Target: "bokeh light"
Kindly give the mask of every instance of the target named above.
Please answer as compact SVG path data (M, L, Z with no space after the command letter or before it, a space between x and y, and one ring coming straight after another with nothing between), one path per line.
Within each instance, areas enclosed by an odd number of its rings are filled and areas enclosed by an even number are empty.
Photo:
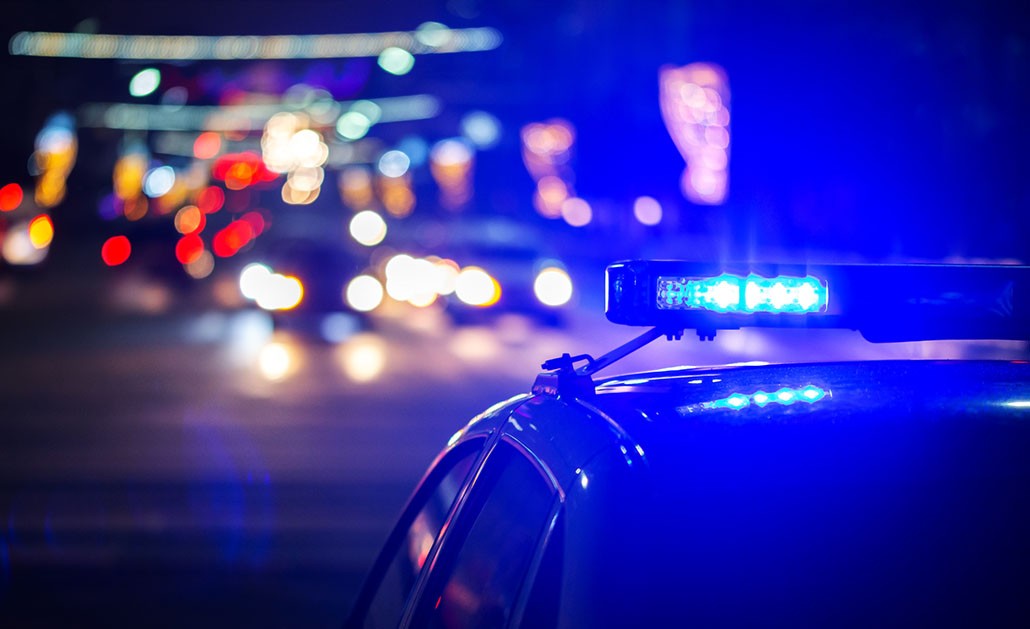
M28 231L30 241L36 249L46 249L52 242L54 235L54 227L51 218L47 215L43 214L32 219L29 224Z
M374 381L381 375L385 368L387 355L385 344L379 337L371 334L360 334L352 337L339 347L340 364L346 377L357 383L365 383Z
M303 299L304 293L303 285L299 278L273 273L266 279L255 299L258 306L266 310L289 310L298 306Z
M563 305L569 302L572 296L573 290L572 280L566 271L557 267L547 267L538 274L534 282L534 292L539 301L545 305L554 307Z
M129 92L131 96L138 98L148 96L157 90L161 82L161 74L159 70L155 68L147 68L135 74L130 81L129 86Z
M592 210L590 205L583 199L577 197L573 197L565 200L562 204L560 212L563 219L570 225L576 227L581 227L590 223L592 219Z
M387 233L387 225L381 216L375 212L370 210L366 210L360 212L353 217L349 225L349 231L352 237L359 243L366 246L374 246L380 244L384 239Z
M659 224L663 216L663 211L661 206L657 200L648 196L641 196L634 201L633 208L634 216L641 224L651 226Z
M241 272L239 282L240 291L243 296L250 300L256 300L261 291L264 284L272 274L272 270L265 265L258 263L252 263L245 266Z
M687 199L698 204L719 204L725 201L728 191L728 172L730 137L730 91L726 71L712 63L693 63L683 67L663 67L660 72L660 104L665 125L687 164L681 179L681 189Z
M202 231L206 224L206 215L196 206L190 205L182 208L175 214L174 223L176 229L179 233L184 235Z
M0 211L11 211L19 207L23 200L24 194L20 185L16 183L10 183L0 188Z
M384 288L378 279L369 275L359 275L349 282L345 290L345 301L348 306L359 312L369 312L375 309L382 303L384 296Z
M203 241L197 234L188 234L181 237L178 241L175 248L175 255L180 264L187 265L197 260L201 255L205 248Z
M143 182L143 191L148 197L153 198L160 197L168 193L172 188L176 180L175 172L171 166L162 166L146 172Z
M486 307L496 304L501 296L501 288L497 281L482 268L471 266L463 268L456 279L455 294L462 302L473 306Z
M204 160L214 158L220 153L222 144L220 135L216 132L208 131L198 135L193 145L193 153L196 158Z
M30 236L30 227L28 222L22 222L10 227L4 236L2 251L3 257L9 264L23 266L39 264L46 258L49 250L45 248L38 248L34 245Z
M474 111L465 115L461 121L462 135L478 148L487 149L496 145L499 140L501 131L500 123L497 118L487 112L479 111Z
M213 272L215 264L215 260L210 251L204 250L192 261L184 267L188 275L195 279L202 279L208 277Z
M196 200L197 207L205 214L210 214L218 211L224 206L225 200L225 193L219 186L208 186L199 193Z
M118 235L108 238L103 244L101 250L101 258L105 265L110 266L118 266L124 263L129 259L132 250L130 241L125 235Z
M296 371L296 361L295 350L290 346L281 342L270 342L260 350L258 357L258 366L261 374L270 381L280 381Z
M407 172L411 164L410 158L404 152L397 150L391 150L384 153L378 161L378 169L385 177L396 178L403 176Z
M414 56L408 51L398 47L392 46L383 50L378 57L377 63L382 69L391 74L398 75L404 75L411 71L415 62Z

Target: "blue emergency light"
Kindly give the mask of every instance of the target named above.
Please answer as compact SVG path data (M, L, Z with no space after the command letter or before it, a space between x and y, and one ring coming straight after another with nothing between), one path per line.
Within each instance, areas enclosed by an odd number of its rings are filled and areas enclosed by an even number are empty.
M1003 339L1030 340L1030 267L993 265L794 265L718 264L677 261L643 260L620 262L609 266L606 275L606 311L609 321L629 325L652 326L667 330L695 329L702 338L712 338L717 330L747 327L829 327L859 330L867 339L878 342L937 339Z

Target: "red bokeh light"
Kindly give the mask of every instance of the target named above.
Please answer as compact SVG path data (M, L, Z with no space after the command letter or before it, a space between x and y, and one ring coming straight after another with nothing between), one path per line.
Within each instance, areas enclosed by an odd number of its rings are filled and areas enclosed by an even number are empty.
M264 216L259 211L251 211L242 215L240 219L250 225L251 227L255 238L265 231L266 223Z
M225 193L219 186L209 186L200 192L197 198L196 204L203 213L208 214L216 212L222 208L225 202Z
M0 211L10 211L15 209L21 204L24 195L21 186L15 183L11 183L0 188Z
M254 229L247 221L242 220L238 220L231 223L216 234L212 242L212 249L215 255L221 257L229 257L235 254L252 240L256 235Z
M204 244L201 238L195 234L188 234L179 239L175 249L175 254L178 261L183 265L187 265L195 261L200 257L204 250Z
M221 149L221 138L218 133L209 131L200 134L195 141L193 146L194 156L199 159L208 159L216 157Z
M101 252L101 256L104 263L109 266L117 266L122 264L127 261L131 253L131 243L127 237L119 235L107 239L102 246Z
M212 170L212 175L216 180L224 181L227 187L233 190L240 190L251 185L275 180L279 175L269 170L260 156L252 152L243 152L223 155L216 160Z

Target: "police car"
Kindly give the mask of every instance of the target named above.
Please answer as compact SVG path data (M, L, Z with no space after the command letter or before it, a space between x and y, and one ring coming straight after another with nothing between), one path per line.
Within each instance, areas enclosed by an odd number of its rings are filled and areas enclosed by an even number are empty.
M614 263L607 270L607 314L610 321L652 328L624 346L598 358L564 355L546 363L531 392L490 407L453 437L418 486L372 568L347 624L353 627L399 627L1025 626L1030 618L1030 365L1022 361L893 361L671 369L595 380L594 373L648 342L694 329L703 340L733 328L798 326L855 328L871 341L931 339L1027 339L1030 332L1030 267L976 266L726 266L664 261Z

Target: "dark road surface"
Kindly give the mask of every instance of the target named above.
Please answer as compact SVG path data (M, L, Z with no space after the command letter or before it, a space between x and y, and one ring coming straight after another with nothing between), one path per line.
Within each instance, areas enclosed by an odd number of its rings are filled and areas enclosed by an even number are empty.
M0 331L0 627L159 627L164 626L335 627L345 616L364 574L413 485L453 431L491 404L528 389L541 361L564 351L602 353L640 332L603 324L598 316L582 316L566 331L538 327L516 318L486 328L454 328L427 314L413 320L388 319L336 346L272 335L268 319L256 313L78 319L64 312L42 317L7 317ZM656 344L618 365L617 372L676 364L706 364L766 357L777 360L836 359L885 353L852 343L806 343L800 336L781 336L774 346L760 336L740 333L722 336L716 343ZM893 347L893 355L933 354L939 350L918 345Z

